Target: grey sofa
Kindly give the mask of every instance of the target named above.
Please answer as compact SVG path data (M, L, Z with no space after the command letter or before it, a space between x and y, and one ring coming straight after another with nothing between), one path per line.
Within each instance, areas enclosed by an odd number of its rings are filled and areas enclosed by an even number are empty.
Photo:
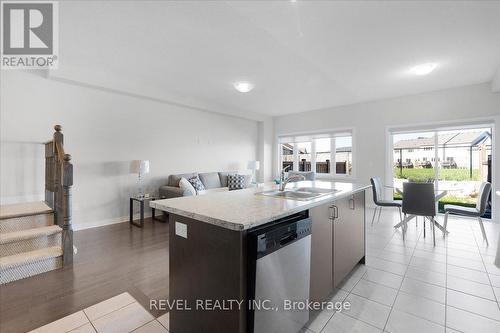
M185 193L179 186L179 182L182 177L188 179L194 177L198 175L208 192L211 192L211 190L219 189L223 190L223 188L227 187L228 175L234 175L238 173L235 171L231 171L225 172L190 173L171 175L169 177L166 185L160 187L159 191L160 197L171 198L186 196L190 196L190 193ZM251 176L247 176L247 187L251 180Z

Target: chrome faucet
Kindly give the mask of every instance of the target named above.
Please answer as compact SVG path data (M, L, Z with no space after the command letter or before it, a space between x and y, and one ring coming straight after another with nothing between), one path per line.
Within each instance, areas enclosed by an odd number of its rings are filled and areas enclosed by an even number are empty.
M297 180L305 180L305 177L302 175L293 175L289 177L285 178L285 173L290 166L286 166L288 167L283 168L280 174L280 178L279 191L284 191L286 186L290 181Z

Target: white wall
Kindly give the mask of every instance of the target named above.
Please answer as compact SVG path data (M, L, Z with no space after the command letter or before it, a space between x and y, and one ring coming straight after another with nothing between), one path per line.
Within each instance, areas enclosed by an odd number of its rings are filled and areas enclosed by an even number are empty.
M258 181L271 181L273 178L273 163L274 155L273 157L274 135L273 118L269 117L268 119L259 122L259 143L258 156L257 158L261 163L260 169L258 173Z
M65 150L73 156L74 172L73 205L73 221L76 229L122 221L128 218L128 198L136 189L137 175L129 174L129 162L135 159L150 159L152 172L146 177L147 191L154 192L165 182L168 174L195 171L245 170L248 160L256 159L258 150L258 125L256 121L189 109L145 99L47 79L41 76L18 71L2 71L0 95L1 143L0 198L3 203L20 202L43 198L44 165L42 145L33 143L47 141L52 137L54 124L62 124L65 137Z
M275 136L292 133L351 127L355 129L355 148L357 152L356 179L367 183L370 177L377 175L385 177L386 147L386 132L388 127L394 126L428 124L440 122L444 123L482 117L493 120L500 115L500 93L491 93L491 84L481 84L423 94L325 109L274 118ZM498 154L500 150L499 128L497 125L496 145ZM496 178L500 177L500 163L495 163ZM500 157L495 159L500 162ZM498 188L500 183L496 182Z

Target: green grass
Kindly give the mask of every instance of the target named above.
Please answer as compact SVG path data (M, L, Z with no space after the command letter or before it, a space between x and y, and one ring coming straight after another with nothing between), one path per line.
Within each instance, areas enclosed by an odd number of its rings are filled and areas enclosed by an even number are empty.
M472 178L470 178L470 169L439 169L439 180L458 181L479 181L480 179L479 169L473 169ZM414 181L424 181L435 178L435 172L434 168L424 169L411 169L403 168L402 174L400 168L394 168L394 177L400 179L410 179Z

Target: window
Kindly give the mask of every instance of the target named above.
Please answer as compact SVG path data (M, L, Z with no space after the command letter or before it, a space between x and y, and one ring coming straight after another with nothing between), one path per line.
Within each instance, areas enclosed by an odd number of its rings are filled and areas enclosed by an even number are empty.
M346 136L342 137L335 137L335 148L336 174L348 175L352 175L352 136Z
M311 171L311 154L312 142L299 142L301 143L297 143L298 159L299 167L299 171Z
M353 136L351 132L347 132L337 133L334 132L330 133L322 133L307 135L302 135L295 137L279 137L280 153L280 171L286 167L290 170L299 171L316 171L318 177L325 176L353 176Z
M280 151L281 169L289 168L286 170L293 170L294 154L294 143L284 143L280 144Z
M331 168L330 164L331 160L331 144L332 138L321 138L316 140L315 144L316 152L316 172L322 174L329 174Z
M439 212L443 212L444 205L450 204L468 207L473 207L477 200L478 191L482 182L494 182L491 161L493 140L491 126L484 126L468 126L439 129L430 129L420 132L392 132L392 139L394 152L392 161L394 166L393 175L393 183L395 188L402 188L402 184L407 181L432 181L438 191L442 190L447 192L439 199L438 206ZM491 209L489 205L483 217L491 218ZM418 163L421 158L425 163ZM411 150L415 152L408 154Z

